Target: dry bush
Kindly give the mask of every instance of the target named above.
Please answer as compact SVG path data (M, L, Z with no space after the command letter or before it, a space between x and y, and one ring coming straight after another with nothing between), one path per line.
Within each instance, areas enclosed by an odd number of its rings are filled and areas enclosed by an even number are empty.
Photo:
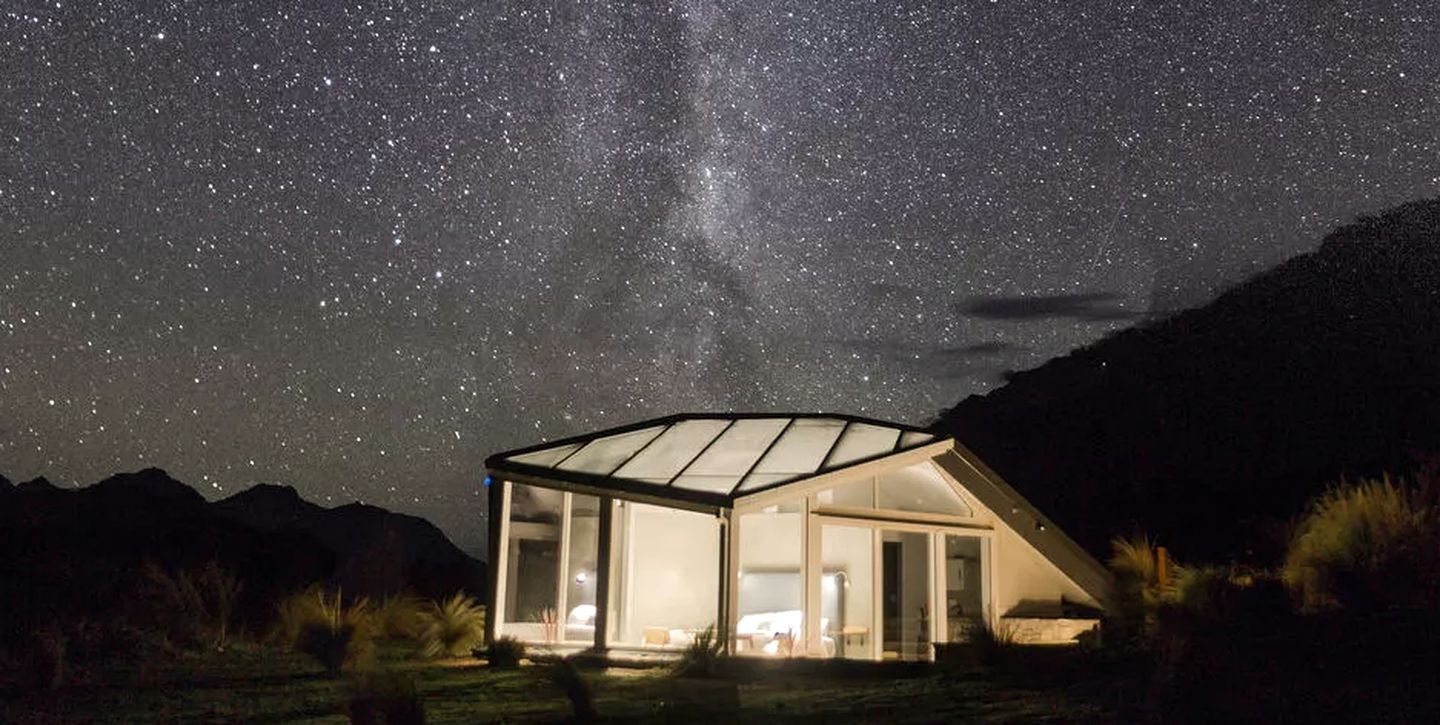
M1282 576L1306 611L1348 608L1362 610L1394 607L1419 608L1440 606L1436 588L1440 569L1440 515L1429 487L1408 485L1385 477L1352 484L1340 483L1315 500L1296 530L1287 551Z
M711 677L717 673L723 652L723 644L716 635L713 623L697 634L683 652L673 671L674 675L688 677Z
M465 656L469 654L483 642L485 627L485 609L461 591L443 602L432 602L426 611L422 613L423 628L420 637L421 653L428 658Z
M524 643L514 637L504 636L496 638L489 646L486 653L489 666L499 669L513 669L519 666L521 661L525 656L526 652Z
M361 673L352 683L351 692L343 708L351 723L369 725L419 725L425 722L424 709L413 679L388 671Z
M572 659L567 657L560 660L550 667L549 678L565 695L572 705L574 722L595 722L599 717L595 709L593 693L589 684Z
M153 562L145 562L142 572L145 582L143 589L147 615L151 625L176 645L205 645L221 651L227 646L236 606L244 584L212 559L198 569L167 571Z
M279 641L313 657L332 673L362 661L368 660L373 651L376 629L368 599L360 598L346 607L339 592L329 595L317 585L286 598L280 602L276 636Z
M408 594L399 594L385 598L374 612L374 619L380 636L394 639L419 640L426 627L425 606L418 598Z

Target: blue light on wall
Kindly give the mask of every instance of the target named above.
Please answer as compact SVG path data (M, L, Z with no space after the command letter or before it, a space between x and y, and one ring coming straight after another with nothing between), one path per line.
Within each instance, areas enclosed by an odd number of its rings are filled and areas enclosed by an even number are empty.
M487 475L483 481L483 485L487 488L491 486L492 480L491 476Z

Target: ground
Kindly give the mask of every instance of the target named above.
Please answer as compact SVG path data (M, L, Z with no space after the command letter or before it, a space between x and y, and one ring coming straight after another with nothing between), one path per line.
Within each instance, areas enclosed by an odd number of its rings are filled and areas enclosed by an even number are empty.
M931 670L870 669L860 672L766 670L737 678L679 681L660 670L611 670L585 672L600 719L655 721L883 721L889 723L952 721L996 723L1015 722L1099 722L1113 719L1098 702L1079 691L1061 687L1040 691L1004 685L978 668L948 675ZM5 695L0 702L0 722L346 722L343 706L355 688L353 675L326 675L307 657L255 646L240 646L224 652L153 659L149 665L74 676L79 681L45 695ZM414 682L428 722L551 722L568 718L572 711L568 700L549 678L550 667L538 664L511 671L494 670L474 660L427 662L417 661L398 648L382 648L373 666Z

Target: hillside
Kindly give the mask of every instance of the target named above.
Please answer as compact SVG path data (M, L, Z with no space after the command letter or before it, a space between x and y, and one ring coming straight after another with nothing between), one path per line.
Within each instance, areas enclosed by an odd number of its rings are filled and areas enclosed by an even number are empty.
M41 479L5 487L0 512L0 610L0 618L69 615L101 618L115 613L142 582L140 566L151 561L167 569L192 568L213 560L245 581L242 607L257 617L267 614L277 596L317 581L340 587L348 594L378 596L407 589L428 597L445 596L461 588L478 595L484 582L484 564L456 549L438 529L423 520L357 504L327 509L305 501L290 487L260 485L214 504L160 469L116 475L83 489L60 489Z
M934 423L976 452L1093 553L1104 554L1110 536L1142 529L1188 557L1270 557L1307 499L1341 476L1412 471L1440 450L1440 200L1409 204L1333 231L1315 252L1297 257L1234 288L1202 307L1122 332L1029 371L1014 374L1003 388L962 401Z

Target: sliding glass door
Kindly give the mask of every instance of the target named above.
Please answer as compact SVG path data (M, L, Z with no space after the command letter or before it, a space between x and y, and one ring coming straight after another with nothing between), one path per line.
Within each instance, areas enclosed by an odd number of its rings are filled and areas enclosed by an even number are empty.
M963 533L952 527L819 516L820 533L819 618L822 651L818 656L868 660L925 660L933 656L931 642L965 642L970 632L989 616L988 558L990 545L985 532Z
M883 658L906 660L928 659L930 655L932 603L931 575L933 570L931 533L923 532L882 530L881 587L883 642Z

